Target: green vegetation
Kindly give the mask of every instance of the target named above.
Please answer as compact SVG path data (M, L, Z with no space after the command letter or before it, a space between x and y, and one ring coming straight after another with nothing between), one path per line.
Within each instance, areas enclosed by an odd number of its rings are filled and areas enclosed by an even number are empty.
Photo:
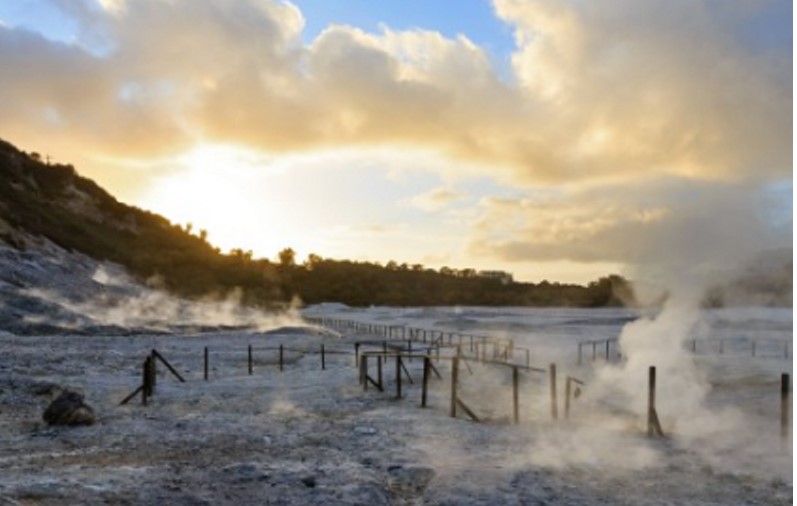
M7 142L0 141L0 218L12 227L0 227L0 237L9 243L24 247L13 228L45 237L64 248L80 252L97 259L118 262L143 281L156 282L173 293L186 297L222 295L238 289L246 305L270 307L284 303L297 296L306 303L332 301L359 306L372 305L420 306L427 305L507 305L596 307L621 304L634 298L629 286L620 276L608 276L585 286L543 282L538 284L522 283L483 276L471 269L457 270L446 268L435 270L391 262L384 266L373 263L326 259L314 254L299 265L294 251L288 248L280 252L278 263L252 258L252 253L236 250L223 254L207 242L207 233L201 230L195 235L190 226L181 227L156 214L120 203L91 180L79 176L71 165L44 164L38 154L25 154Z

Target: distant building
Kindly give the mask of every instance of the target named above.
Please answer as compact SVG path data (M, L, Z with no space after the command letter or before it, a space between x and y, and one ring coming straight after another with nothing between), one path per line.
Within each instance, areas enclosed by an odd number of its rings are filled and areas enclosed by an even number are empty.
M489 279L494 279L499 281L503 284L508 284L514 281L512 274L504 271L492 270L483 270L478 272L478 277Z

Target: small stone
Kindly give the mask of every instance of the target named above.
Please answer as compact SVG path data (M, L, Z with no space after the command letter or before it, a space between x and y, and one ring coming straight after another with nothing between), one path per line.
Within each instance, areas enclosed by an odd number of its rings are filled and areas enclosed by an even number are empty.
M301 479L301 480L304 485L309 488L314 488L316 485L316 478L313 476L308 476Z

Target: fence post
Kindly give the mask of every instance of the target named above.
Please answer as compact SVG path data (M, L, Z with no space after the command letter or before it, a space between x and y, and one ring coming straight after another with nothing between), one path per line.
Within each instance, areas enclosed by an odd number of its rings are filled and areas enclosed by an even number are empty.
M427 401L428 381L430 369L429 358L424 356L423 372L422 381L422 388L421 407L424 408L427 406Z
M364 391L367 391L368 387L368 360L367 362L368 355L364 354L360 357L361 369L361 374L363 386Z
M459 360L458 356L452 359L452 377L451 396L450 417L456 417L457 397L458 399L457 392L458 374Z
M150 372L149 372L151 357L147 356L143 364L142 377L142 404L146 406L148 403L148 398L151 394L149 380L150 382Z
M608 363L610 359L610 342L607 338L605 345L605 359Z
M359 362L359 352L360 344L359 342L355 342L354 344L355 354L355 364L358 364Z
M248 346L248 374L251 375L253 374L253 359L252 348L251 344L249 345Z
M325 370L325 347L323 343L321 345L321 362L322 370Z
M208 382L209 370L209 351L207 346L205 347L204 348L204 380Z
M396 356L396 380L397 398L400 399L402 398L402 379L401 368L402 364L401 361L401 357L398 353Z
M781 439L784 440L788 439L789 435L790 423L789 402L790 398L790 375L784 372L781 376Z
M284 361L283 352L283 346L281 343L279 346L279 369L281 373L283 370L283 359Z
M648 428L647 426L648 437L653 437L654 435L663 436L663 434L658 417L655 406L656 374L656 370L655 366L649 366L649 386L648 409Z
M549 366L550 387L551 405L551 415L553 419L558 419L558 403L557 399L556 376L556 364L552 363Z
M519 397L518 393L519 387L519 372L517 366L513 366L512 369L513 391L513 419L515 424L519 424Z
M378 380L378 384L380 391L384 391L383 381L382 366L382 357L381 355L377 355L377 368Z
M150 376L150 395L152 395L156 392L157 376L157 362L155 356L155 350L153 349L150 355L150 370L149 368Z

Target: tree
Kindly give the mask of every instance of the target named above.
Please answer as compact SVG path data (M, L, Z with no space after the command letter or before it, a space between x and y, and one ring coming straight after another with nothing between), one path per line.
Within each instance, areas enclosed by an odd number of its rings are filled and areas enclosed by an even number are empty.
M324 261L322 257L314 253L310 253L307 258L304 264L305 268L309 271L313 270L317 266ZM280 259L282 263L282 256Z
M295 251L291 248L285 248L279 252L278 256L280 265L284 267L291 267L295 266L296 256Z

